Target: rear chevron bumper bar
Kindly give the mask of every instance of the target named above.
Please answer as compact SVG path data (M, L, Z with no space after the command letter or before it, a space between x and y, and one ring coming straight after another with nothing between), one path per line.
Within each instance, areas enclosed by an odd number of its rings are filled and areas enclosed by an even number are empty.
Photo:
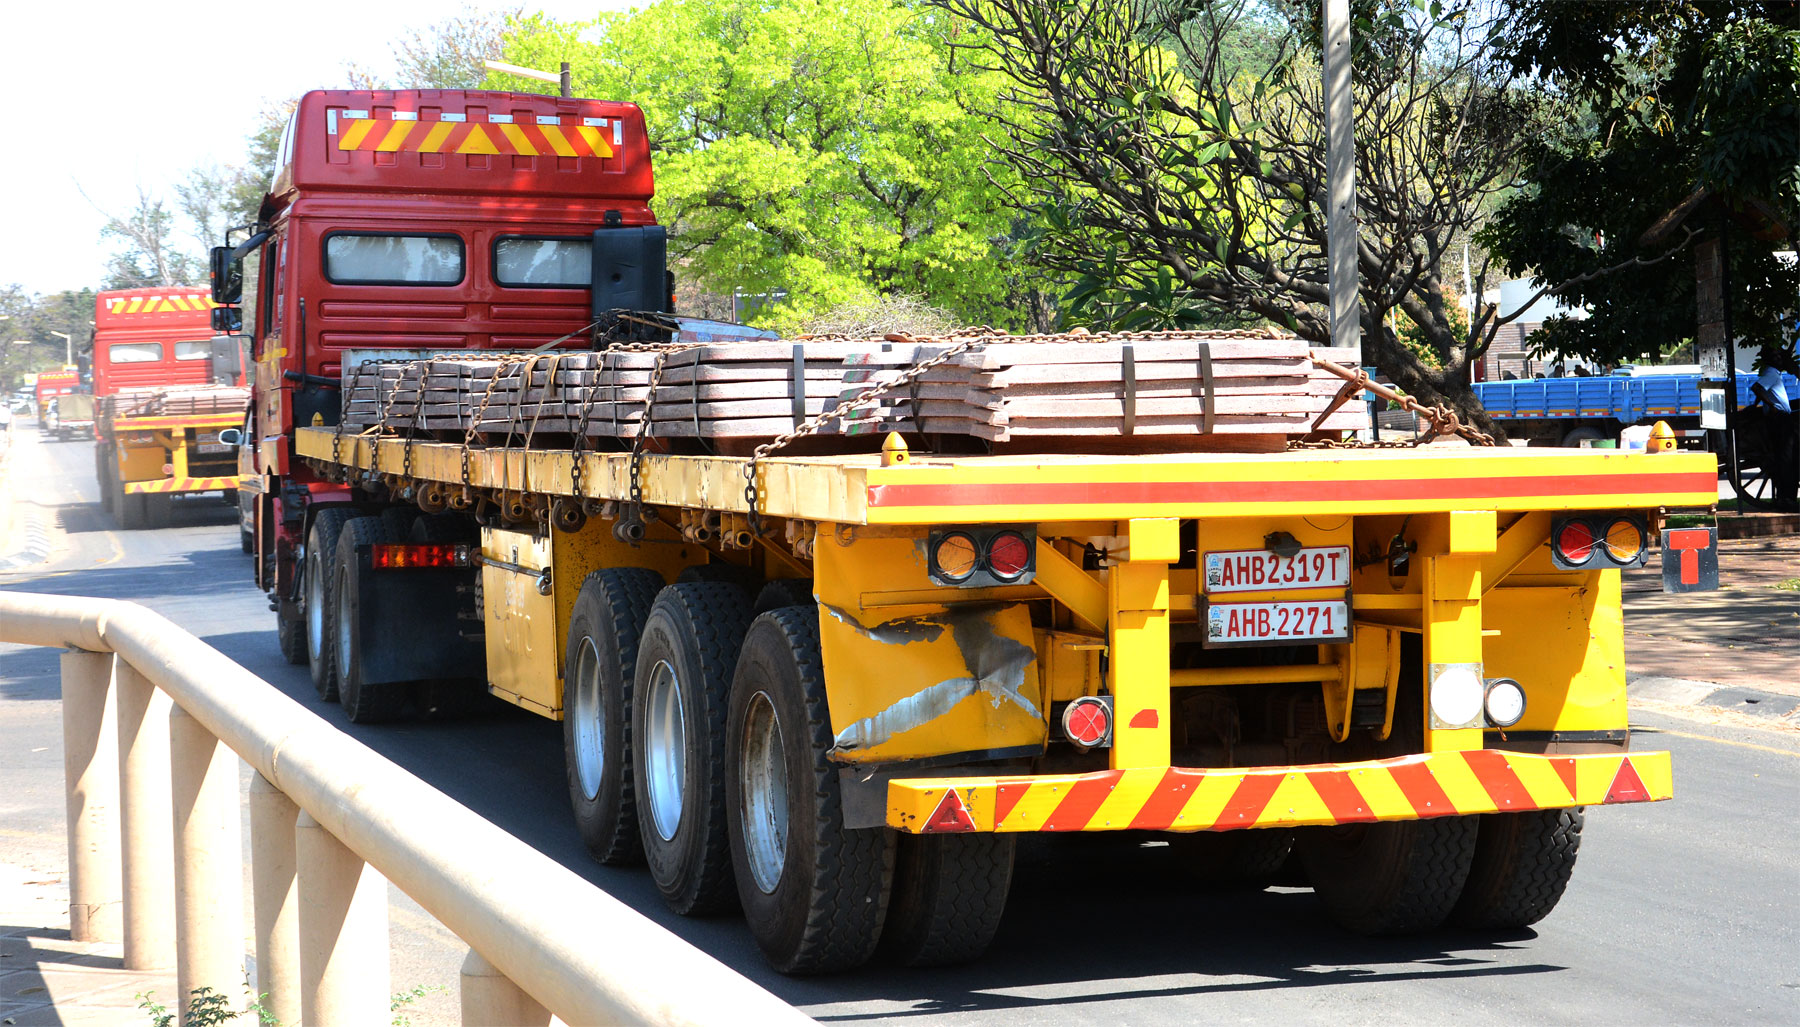
M1144 830L1192 831L1327 825L1662 800L1673 797L1670 754L1663 751L1565 756L1474 750L1420 754L1356 763L1225 769L1153 767L1069 775L895 779L887 787L887 825L907 833Z

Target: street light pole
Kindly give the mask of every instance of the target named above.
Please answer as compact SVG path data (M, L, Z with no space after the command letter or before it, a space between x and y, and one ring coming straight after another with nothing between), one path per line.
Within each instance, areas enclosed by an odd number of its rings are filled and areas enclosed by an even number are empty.
M65 365L73 364L72 347L72 335L53 330L48 330L48 334L60 337L65 340Z

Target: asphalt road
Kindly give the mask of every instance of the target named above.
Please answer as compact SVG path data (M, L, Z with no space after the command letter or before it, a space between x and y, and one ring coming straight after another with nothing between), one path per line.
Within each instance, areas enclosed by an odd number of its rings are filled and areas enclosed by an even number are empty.
M1498 936L1446 933L1400 940L1366 940L1331 927L1307 888L1277 888L1255 894L1207 889L1170 864L1168 848L1106 838L1048 837L1025 849L1004 924L991 954L975 965L947 970L869 969L824 979L789 980L766 971L739 919L681 920L664 912L646 872L598 867L581 849L567 809L558 726L499 704L471 719L365 729L348 724L336 707L314 703L306 672L279 659L265 599L252 587L231 510L215 500L178 502L174 528L157 532L118 532L96 504L88 444L22 441L12 468L23 533L39 529L53 547L48 562L0 571L0 588L130 599L161 612L401 765L826 1023L1135 1025L1257 1021L1300 1024L1797 1023L1800 1011L1800 732L1758 729L1728 716L1641 714L1637 747L1674 750L1677 798L1665 804L1592 809L1574 882L1560 909L1535 929ZM60 864L63 841L55 653L0 646L0 862ZM414 1004L412 1023L453 1023L459 944L398 895L394 913L393 984L445 987Z

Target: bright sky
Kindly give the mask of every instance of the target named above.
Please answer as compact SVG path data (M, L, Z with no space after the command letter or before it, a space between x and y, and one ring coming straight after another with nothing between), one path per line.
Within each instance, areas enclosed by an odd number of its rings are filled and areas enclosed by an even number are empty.
M0 35L9 51L0 67L0 91L16 114L0 162L0 285L16 283L37 293L99 285L104 263L97 206L123 214L132 207L139 185L162 195L173 210L172 184L197 164L241 164L256 114L264 103L293 97L311 88L344 86L347 61L386 76L394 67L389 41L460 13L455 0L303 0L299 3L213 3L179 0L145 4L105 0L8 0L0 6ZM565 20L588 20L598 11L643 6L645 0L524 0L523 6ZM518 4L478 0L471 7L505 10Z

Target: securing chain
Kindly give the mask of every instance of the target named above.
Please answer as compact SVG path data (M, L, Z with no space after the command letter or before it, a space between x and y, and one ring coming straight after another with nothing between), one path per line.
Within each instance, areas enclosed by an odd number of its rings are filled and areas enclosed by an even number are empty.
M1460 421L1455 411L1444 405L1426 406L1409 396L1370 380L1366 372L1359 368L1353 370L1326 359L1313 357L1312 364L1343 379L1346 383L1315 422L1315 427L1357 392L1365 390L1379 397L1396 403L1404 410L1426 419L1429 426L1408 444L1421 445L1440 437L1455 435L1476 446L1495 446L1496 442L1492 436Z
M527 358L521 357L501 357L483 392L482 397L466 428L461 453L461 477L465 493L470 487L471 449L480 424L493 397L495 389L501 379L503 371L509 366Z
M375 366L375 361L366 358L353 373L350 394L346 396L340 388L340 410L333 432L332 455L333 470L341 476L341 480L347 482L349 478L348 471L344 469L341 453L341 445L347 420L347 408L355 392L360 389L363 376L371 366Z
M667 357L674 350L665 348L660 350L651 370L643 414L637 434L633 439L628 462L628 496L626 505L615 528L615 534L625 539L644 524L641 482L642 464L646 445L652 430L654 408Z
M872 384L850 398L842 400L834 407L808 419L787 433L756 447L744 469L746 484L744 494L747 506L747 526L753 536L761 536L760 490L758 482L762 461L774 452L801 438L817 433L830 423L872 403L893 390L910 385L931 370L957 357L997 334L991 329L983 329L980 334L953 336L960 339L942 351L913 365L890 379ZM910 336L894 334L886 336L887 341L917 344L930 344Z

